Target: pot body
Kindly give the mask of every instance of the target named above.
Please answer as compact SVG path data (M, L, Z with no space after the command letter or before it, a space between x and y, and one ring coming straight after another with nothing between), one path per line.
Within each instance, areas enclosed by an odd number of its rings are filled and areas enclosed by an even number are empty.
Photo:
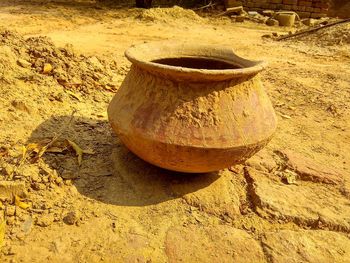
M186 75L185 80L177 77L172 78L168 71L164 74L150 70L146 67L133 64L122 84L109 105L108 112L109 120L113 129L125 145L134 153L145 161L160 167L175 171L196 173L216 171L243 162L267 144L271 138L276 128L276 117L270 101L257 74L241 74L232 78L200 81L197 77L192 79Z

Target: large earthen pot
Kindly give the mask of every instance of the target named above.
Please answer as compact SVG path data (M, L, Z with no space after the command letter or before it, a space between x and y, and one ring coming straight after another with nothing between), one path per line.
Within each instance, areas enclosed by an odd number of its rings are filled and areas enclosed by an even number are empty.
M243 162L265 146L270 140L276 128L276 118L274 110L259 78L258 73L264 69L266 64L260 61L250 61L237 56L230 48L223 48L215 46L180 44L168 42L157 42L133 46L126 51L125 55L132 64L131 68L121 86L110 103L108 110L109 120L113 129L122 141L131 151L144 160L157 166L176 171L196 173L216 171Z

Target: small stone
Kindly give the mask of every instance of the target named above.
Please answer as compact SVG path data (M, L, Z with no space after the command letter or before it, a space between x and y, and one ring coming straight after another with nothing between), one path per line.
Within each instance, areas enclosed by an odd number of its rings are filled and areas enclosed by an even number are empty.
M94 57L90 57L88 58L88 62L95 70L102 71L103 71L103 66L97 57L93 56Z
M16 221L15 217L8 217L6 220L7 225L11 225L10 226L14 225Z
M1 168L0 170L4 175L9 176L12 174L13 174L14 170L13 166L7 163L3 163L5 164L1 164ZM0 183L1 185L1 181Z
M42 179L43 183L48 183L49 181L49 177L47 176L43 176Z
M18 110L24 111L28 113L30 113L30 111L28 107L26 106L25 102L16 100L15 100L11 102L11 105Z
M22 224L22 231L26 234L28 234L31 230L33 222L33 220L31 216L27 216L27 217Z
M36 190L37 191L46 189L46 188L45 184L41 183L38 183L36 182L31 185L32 189Z
M20 175L24 177L31 178L34 176L38 176L39 172L39 167L36 165L27 165L21 169Z
M15 216L16 211L16 207L14 206L10 206L6 207L6 214L8 217Z
M67 98L66 93L62 92L59 93L55 94L52 96L55 100L56 100L60 102L62 102Z
M64 183L62 178L58 176L55 181L56 181L56 184L60 186L62 186Z
M52 65L48 63L45 63L43 67L42 73L46 74L50 73L53 69Z
M17 62L17 64L24 68L29 68L31 67L31 63L26 60L22 59L18 59Z
M301 21L304 25L313 27L314 26L316 25L316 20L312 18L305 18L307 19L302 19Z
M73 225L78 221L78 217L75 211L74 211L67 213L67 215L63 218L63 222L69 225Z
M4 249L4 255L9 256L15 255L17 253L15 253L13 248L11 247L7 247L7 249Z
M35 173L31 175L31 178L32 182L36 182L40 183L41 182L41 178L39 174Z
M47 214L49 215L44 215L40 216L37 220L36 225L43 227L46 227L51 225L54 221L54 216L51 214Z
M66 180L64 181L65 185L70 186L72 185L72 181L70 180Z

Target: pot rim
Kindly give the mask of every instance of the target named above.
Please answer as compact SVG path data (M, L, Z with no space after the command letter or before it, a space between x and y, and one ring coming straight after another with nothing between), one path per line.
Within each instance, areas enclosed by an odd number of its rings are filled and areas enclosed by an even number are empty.
M178 80L193 80L200 81L217 80L217 81L255 75L257 74L266 68L268 63L264 61L256 61L245 59L235 54L232 48L225 46L195 44L183 42L163 41L157 41L137 45L133 45L125 51L125 56L131 63L148 71L151 73L157 73ZM178 57L186 57L205 58L217 60L239 66L241 68L233 69L199 69L168 65L157 63L152 61L160 59L171 58L176 58Z

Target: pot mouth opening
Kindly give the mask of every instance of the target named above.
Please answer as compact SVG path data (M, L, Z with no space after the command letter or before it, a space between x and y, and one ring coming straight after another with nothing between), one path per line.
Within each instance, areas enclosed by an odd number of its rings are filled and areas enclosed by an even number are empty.
M215 80L219 81L238 77L251 76L255 75L267 67L267 63L263 61L253 61L237 56L230 47L210 45L183 43L179 43L168 41L153 42L131 46L125 53L126 57L131 63L152 73L158 74L178 80L206 81Z
M194 56L180 56L178 57L169 57L161 58L150 61L150 62L163 65L170 66L186 68L191 69L214 70L228 70L244 68L242 66L237 64L230 61L222 60L210 57Z

